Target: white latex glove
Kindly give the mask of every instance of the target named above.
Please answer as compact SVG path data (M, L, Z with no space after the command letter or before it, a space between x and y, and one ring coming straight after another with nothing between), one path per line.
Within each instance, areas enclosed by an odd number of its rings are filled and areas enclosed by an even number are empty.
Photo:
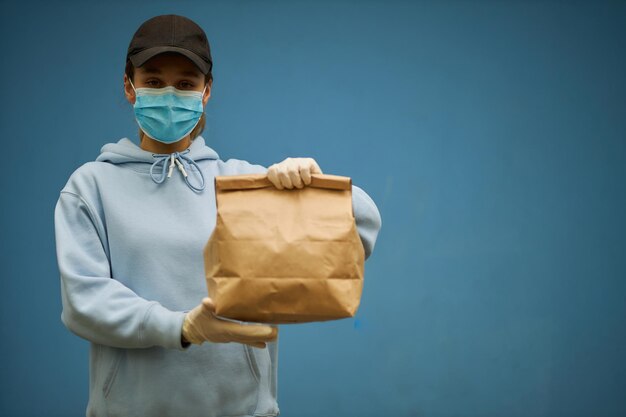
M259 348L265 348L267 342L277 339L278 329L275 327L251 323L252 324L241 324L221 319L215 316L215 307L213 301L209 298L205 297L199 305L186 314L182 330L183 337L189 342L195 344L201 344L206 341L221 343L235 342L245 344Z
M275 187L281 190L284 188L292 189L294 186L299 189L311 183L311 174L316 173L322 174L321 169L313 158L293 158L289 157L281 162L272 165L268 168L267 175L268 179L273 183Z

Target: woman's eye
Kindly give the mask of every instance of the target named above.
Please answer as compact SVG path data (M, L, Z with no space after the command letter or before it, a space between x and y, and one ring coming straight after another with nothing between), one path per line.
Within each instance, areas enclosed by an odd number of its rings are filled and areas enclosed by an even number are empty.
M158 85L158 81L154 80L150 80L145 83L151 86L155 86Z
M183 82L180 84L182 88L191 88L194 86L191 83L187 82Z

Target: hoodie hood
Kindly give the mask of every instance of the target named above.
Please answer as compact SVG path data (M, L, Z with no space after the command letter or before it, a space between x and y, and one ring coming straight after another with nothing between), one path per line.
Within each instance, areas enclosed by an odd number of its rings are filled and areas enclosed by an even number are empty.
M191 143L189 147L183 151L163 154L153 153L143 149L126 137L115 143L106 143L101 149L96 161L115 164L134 163L143 163L150 164L149 172L153 181L159 184L173 175L174 168L178 168L190 189L197 192L201 192L205 186L204 176L196 162L207 159L214 160L219 159L219 155L211 148L207 146L202 136L197 136ZM194 185L189 179L189 172L195 171L191 167L195 168L198 184ZM158 168L156 173L154 168Z

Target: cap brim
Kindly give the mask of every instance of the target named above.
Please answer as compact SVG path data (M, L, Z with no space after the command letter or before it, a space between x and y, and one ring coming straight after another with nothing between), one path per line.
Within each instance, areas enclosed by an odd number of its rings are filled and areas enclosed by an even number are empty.
M135 67L140 67L148 60L158 54L165 52L174 52L182 54L188 58L201 70L203 74L207 74L211 69L211 63L206 62L196 54L186 49L173 46L159 46L155 47L149 48L134 55L129 58L132 63Z

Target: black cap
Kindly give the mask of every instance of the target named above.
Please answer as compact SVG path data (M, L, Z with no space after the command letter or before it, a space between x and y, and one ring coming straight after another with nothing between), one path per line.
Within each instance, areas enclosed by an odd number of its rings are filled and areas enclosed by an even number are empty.
M205 33L195 22L183 16L170 14L156 16L144 22L135 33L128 48L127 57L135 67L141 66L149 59L158 54L165 52L176 52L185 56L194 62L205 75L212 70L212 62L209 43Z

